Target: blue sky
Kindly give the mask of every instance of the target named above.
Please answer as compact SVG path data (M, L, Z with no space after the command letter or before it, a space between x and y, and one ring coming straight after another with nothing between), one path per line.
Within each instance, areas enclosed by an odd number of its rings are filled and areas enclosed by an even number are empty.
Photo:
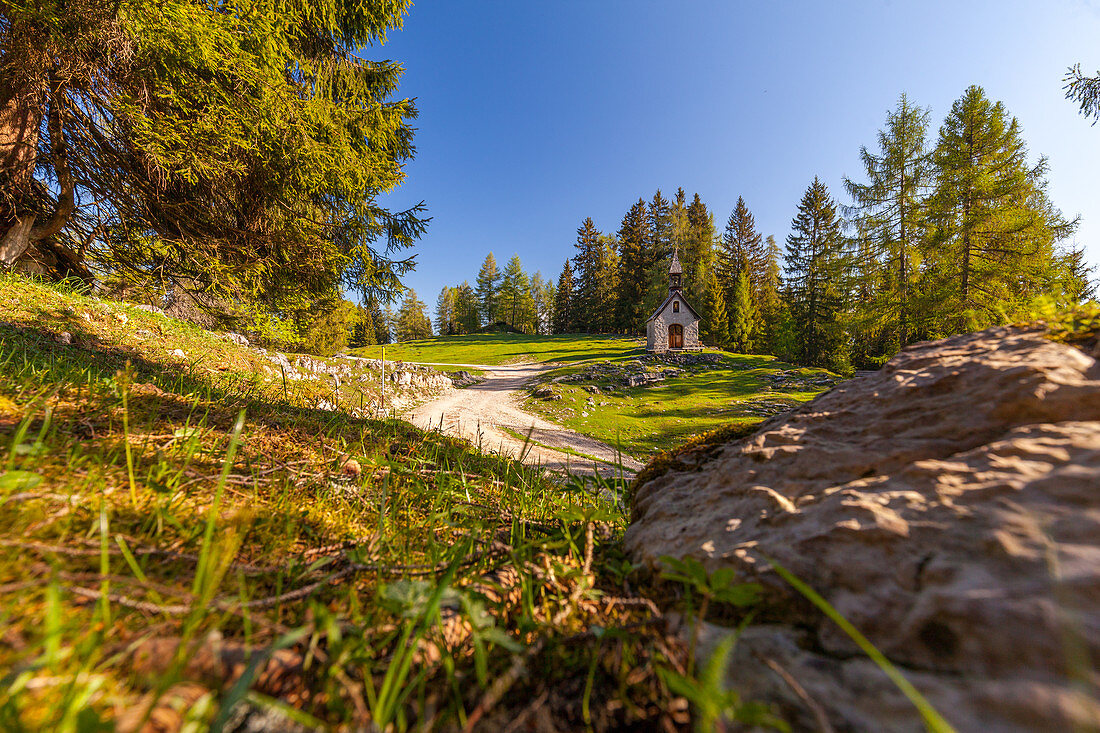
M400 94L418 98L417 157L407 168L408 181L383 200L388 207L403 207L424 199L434 220L417 248L417 270L405 279L432 309L440 287L474 279L484 255L491 250L501 264L518 252L527 270L556 278L586 215L603 231L615 232L630 203L659 189L670 199L679 185L689 194L698 191L722 227L739 195L744 196L762 232L784 240L798 199L817 174L843 204L842 177L860 177L859 146L874 147L877 133L901 92L932 111L932 137L952 104L970 83L979 84L1019 119L1032 156L1048 155L1051 199L1069 216L1082 215L1076 241L1086 245L1090 262L1100 262L1100 125L1092 127L1062 95L1065 68L1080 61L1087 72L1100 68L1100 3L1094 1L998 2L778 2L603 0L423 0L412 8L401 30L363 56L398 60L407 68Z

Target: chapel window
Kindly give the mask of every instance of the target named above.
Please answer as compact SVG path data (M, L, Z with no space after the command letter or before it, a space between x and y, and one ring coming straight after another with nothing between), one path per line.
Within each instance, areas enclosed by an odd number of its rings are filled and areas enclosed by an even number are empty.
M674 301L673 304L673 312L675 313L679 313L680 311L680 302L678 301Z

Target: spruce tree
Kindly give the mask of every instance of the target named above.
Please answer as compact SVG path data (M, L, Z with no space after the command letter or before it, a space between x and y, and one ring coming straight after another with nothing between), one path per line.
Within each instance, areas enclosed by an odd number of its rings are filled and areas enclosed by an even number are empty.
M1044 291L1055 254L1055 244L1073 233L1078 221L1067 221L1045 196L1046 159L1041 157L1034 167L1027 164L1027 152L1018 121L1010 116L1002 103L989 100L980 86L971 86L953 106L940 130L935 152L936 186L928 204L932 229L925 273L931 280L925 290L934 298L927 308L933 315L932 334L956 332L981 327L1027 313L1031 300Z
M774 236L768 235L765 241L766 262L759 304L759 329L756 341L757 352L779 355L779 328L782 317L780 251Z
M497 305L500 276L493 253L489 252L482 264L476 279L476 292L479 303L482 321L484 325L490 325L498 319Z
M705 275L702 295L702 308L700 329L702 341L710 345L721 348L726 346L729 340L729 316L726 307L726 297L712 267Z
M705 289L714 260L714 244L716 237L714 218L700 198L699 194L695 192L692 203L687 207L687 231L686 238L681 244L681 261L684 268L684 291L690 294Z
M575 298L573 273L570 260L567 258L564 263L562 271L559 277L554 300L552 330L554 334L572 333L576 331L574 324L574 312Z
M644 313L648 316L667 295L668 267L674 246L673 237L673 222L671 206L658 189L650 202L648 212L648 236L644 259L645 265L645 304Z
M878 150L875 154L862 146L860 156L868 181L861 184L845 177L844 184L854 204L846 209L863 241L856 246L858 276L856 286L861 291L855 307L855 322L862 333L885 333L881 341L888 344L890 353L910 343L915 337L913 326L915 305L913 285L918 273L920 245L926 229L926 200L932 181L933 168L926 142L929 112L911 104L903 93L894 111L888 113L885 128L878 133Z
M589 330L599 333L608 333L616 330L615 309L611 307L615 303L618 286L618 244L614 238L600 234L598 238L598 255L597 264L592 280L592 304L590 313Z
M616 299L617 330L631 334L642 333L647 314L644 310L644 305L647 285L646 274L648 266L648 214L645 201L640 198L624 216L618 234L619 257L618 284Z
M747 268L743 268L738 275L734 287L731 299L731 308L729 314L729 346L740 353L751 353L753 349L754 329L757 321L756 310L751 295L751 288L748 275Z
M574 257L575 275L576 279L573 320L573 326L580 331L587 332L593 331L594 320L598 309L606 310L607 304L600 302L600 268L602 259L600 234L589 216L577 230L576 253Z
M841 321L843 303L841 297L840 285L845 276L840 222L836 213L836 206L825 185L817 177L806 190L791 225L792 232L787 238L785 269L786 299L790 308L796 345L795 359L803 364L841 371L847 368L846 340Z

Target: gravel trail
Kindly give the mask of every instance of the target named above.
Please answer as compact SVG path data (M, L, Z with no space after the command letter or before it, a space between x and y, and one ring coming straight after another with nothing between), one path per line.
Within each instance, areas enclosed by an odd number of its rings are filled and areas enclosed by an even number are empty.
M594 462L590 459L552 449L565 448L611 463L617 463L619 458L614 447L524 411L518 404L515 393L539 374L560 365L555 364L485 365L446 365L484 371L484 381L463 389L458 389L442 398L420 405L403 416L420 428L440 430L446 434L464 438L488 451L519 458L527 464L576 473L593 474ZM623 473L628 476L641 469L644 465L630 456L622 455ZM601 463L594 467L601 475L619 475L619 467ZM506 428L523 435L530 433L531 442L524 446L524 442L501 429Z

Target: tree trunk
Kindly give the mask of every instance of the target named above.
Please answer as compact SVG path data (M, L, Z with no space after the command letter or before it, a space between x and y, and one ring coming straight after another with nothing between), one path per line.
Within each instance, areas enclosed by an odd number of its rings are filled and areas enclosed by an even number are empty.
M17 87L9 80L0 78L0 262L9 267L29 246L36 215L32 207L32 189L42 113L37 94L30 89L28 84Z

